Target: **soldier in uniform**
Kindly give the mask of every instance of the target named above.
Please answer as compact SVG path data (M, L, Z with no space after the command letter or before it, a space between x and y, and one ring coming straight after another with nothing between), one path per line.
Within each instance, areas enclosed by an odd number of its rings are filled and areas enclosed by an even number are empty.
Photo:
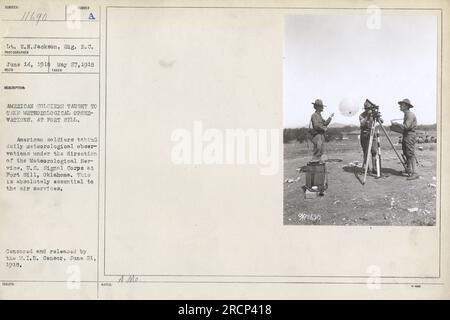
M360 114L359 118L360 124L360 141L363 152L363 168L365 168L369 144L371 129L374 119L369 108L370 106L367 100L364 104L364 112ZM376 160L377 150L376 141L375 138L372 142L371 150L372 168L372 174L377 174L376 167Z
M316 111L312 114L311 118L310 127L313 126L310 130L312 136L313 148L313 157L312 161L321 161L322 156L324 152L325 137L325 133L327 129L327 127L331 121L334 114L331 114L327 120L322 119L321 113L324 109L326 107L320 99L316 99L314 103L312 103Z
M416 136L415 132L417 125L417 120L415 114L409 110L413 107L409 99L404 99L398 102L400 109L404 114L403 124L402 147L403 153L406 158L407 171L406 172L408 176L407 180L413 180L419 178L415 170L416 159L415 154L415 148Z

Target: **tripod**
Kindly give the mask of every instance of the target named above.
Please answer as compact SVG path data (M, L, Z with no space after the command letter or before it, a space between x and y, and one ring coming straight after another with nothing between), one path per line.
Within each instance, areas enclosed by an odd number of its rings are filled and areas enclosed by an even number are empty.
M371 151L374 138L375 134L377 137L377 142L378 142L376 159L377 165L376 164L377 173L377 177L381 177L381 149L379 143L379 132L378 127L382 127L381 128L383 132L390 144L395 153L406 171L407 170L407 166L405 162L399 154L382 124L382 120L377 116L373 121L371 127L369 142L367 153L365 161L365 165L364 176L362 184L364 185L366 180L369 162L369 158L371 155Z

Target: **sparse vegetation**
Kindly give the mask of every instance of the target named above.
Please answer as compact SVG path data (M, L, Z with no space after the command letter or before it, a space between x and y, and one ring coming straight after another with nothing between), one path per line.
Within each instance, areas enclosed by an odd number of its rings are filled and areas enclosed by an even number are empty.
M311 138L309 132L309 128L285 128L283 132L283 143L290 143L296 141L301 143ZM327 142L335 140L342 140L344 134L350 132L359 130L359 126L350 125L346 125L341 127L330 127L327 132L325 137ZM419 135L425 135L436 136L437 124L431 125L418 125L417 130ZM390 133L389 126L383 125L387 132ZM392 137L398 135L396 132ZM435 141L429 141L432 142L437 142Z

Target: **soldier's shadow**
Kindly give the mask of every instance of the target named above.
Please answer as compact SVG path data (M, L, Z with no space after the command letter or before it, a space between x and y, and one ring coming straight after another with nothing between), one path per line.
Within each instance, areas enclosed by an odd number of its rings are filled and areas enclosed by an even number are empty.
M344 166L342 170L348 173L359 174L364 174L364 169L360 168L362 167L350 166ZM381 173L387 175L402 176L401 171L400 169L396 170L397 169L387 168L382 168L381 171Z
M343 166L343 171L354 174L355 176L362 185L363 183L362 178L364 174L364 170L360 167L354 166ZM402 174L400 170L396 170L391 168L382 168L381 171L381 176L385 178L391 176L402 176Z
M398 176L402 176L401 170L399 169L386 168L382 168L382 171L381 169L382 174L389 175Z

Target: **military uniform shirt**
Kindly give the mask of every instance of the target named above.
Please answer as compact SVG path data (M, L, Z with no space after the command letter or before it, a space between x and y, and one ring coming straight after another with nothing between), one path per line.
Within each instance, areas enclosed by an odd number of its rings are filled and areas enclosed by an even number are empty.
M404 133L406 134L409 132L415 132L417 125L417 121L416 117L414 113L408 110L408 111L405 112L403 121L403 125Z
M325 132L326 128L331 121L331 117L326 120L324 120L320 113L316 112L314 113L313 113L311 117L312 131L313 135L318 134L322 134Z
M373 119L368 119L368 112L366 111L362 112L359 117L360 125L361 132L366 133L370 133L371 127L372 127Z

